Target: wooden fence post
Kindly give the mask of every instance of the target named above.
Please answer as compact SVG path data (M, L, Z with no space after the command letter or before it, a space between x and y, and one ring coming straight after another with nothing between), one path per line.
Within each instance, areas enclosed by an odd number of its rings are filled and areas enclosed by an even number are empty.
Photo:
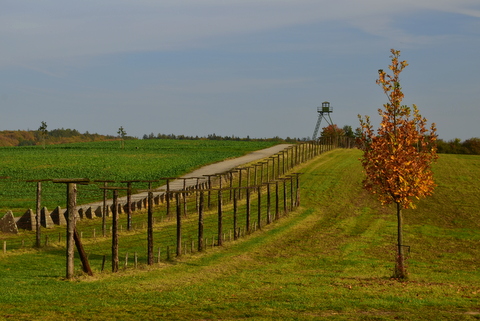
M93 273L90 267L87 257L86 252L85 252L80 238L79 238L77 230L75 228L74 233L74 240L82 263L83 271L89 275L93 277ZM48 243L48 239L47 237L47 241Z
M176 217L177 221L176 228L177 232L176 235L177 239L176 254L179 258L182 254L181 244L182 240L182 232L181 228L182 228L181 208L180 199L180 195L179 193L175 193L176 205Z
M200 178L198 176L196 179L195 196L196 199L195 200L196 204L195 207L198 214L199 204L199 193L200 187L199 182Z
M295 166L299 164L300 162L300 151L299 153L300 145L298 144L296 145L295 146Z
M36 247L39 248L41 247L41 196L42 186L41 181L38 181L37 183L36 212L35 219L36 217Z
M238 190L237 188L238 196L238 200L241 200L243 196L242 195L242 186L243 184L242 179L243 181L242 174L242 170L246 170L248 168L235 168L236 171L238 171L239 175Z
M154 256L153 252L154 248L153 235L153 192L149 189L148 196L148 217L147 238L147 247L148 261L148 265L153 265L154 261Z
M293 173L290 175L294 175L295 181L295 207L299 207L300 205L300 190L299 175L303 174L301 173Z
M275 220L278 220L279 218L279 190L278 181L275 181Z
M93 182L99 182L103 183L103 194L102 213L102 236L106 238L106 217L109 216L107 202L107 191L106 187L108 186L108 183L113 183L116 181L110 180L96 180Z
M294 179L293 181L294 176L292 175L288 175L287 177L290 181L290 211L293 211L294 209Z
M270 183L267 182L266 184L267 186L267 224L270 224L271 222L271 194Z
M274 155L275 158L277 158L277 176L276 176L277 178L280 177L280 154L276 153L278 154Z
M216 174L211 174L209 175L202 175L206 177L207 177L207 208L210 209L211 207L211 193L212 185L211 178L212 176L216 176Z
M66 278L69 279L73 278L74 274L74 249L75 243L76 221L75 208L76 210L76 197L77 189L76 184L88 184L90 179L56 179L52 181L55 183L63 183L67 184L67 215L66 219L67 223L66 258L67 256L66 265ZM82 260L82 264L84 261L88 263L86 256ZM77 241L77 247L81 243ZM81 256L85 254L79 251ZM87 268L84 264L84 270Z
M257 192L258 210L258 228L261 229L261 196L261 185L257 185Z
M112 272L118 272L119 265L118 250L118 216L117 211L118 213L118 191L114 189L113 193L113 197L112 218L112 248L111 246L112 254Z
M166 190L165 194L166 210L166 215L169 219L170 215L170 196L171 198L170 191L170 187L169 183L170 179L168 178L166 178Z
M39 179L35 180L28 180L25 182L36 182L37 187L36 190L36 212L35 216L36 222L35 221L36 233L36 247L39 248L41 247L41 202L42 186L42 182L45 181L53 181L50 179Z
M260 176L260 185L264 183L264 178L263 180L264 174L264 165L268 163L269 162L261 162L260 165L261 163Z
M112 218L112 224L111 228L112 238L112 244L111 248L112 254L112 272L118 272L119 265L118 250L118 190L126 190L129 188L121 187L109 187L105 186L99 188L107 190L112 190L113 192Z
M294 148L292 145L290 148L290 169L293 169L295 165L294 160L295 160L294 153Z
M237 199L237 191L234 190L233 197L233 222L234 236L234 240L237 240L239 235L238 236L237 229L237 206L238 208Z
M154 265L154 250L153 229L154 222L153 213L153 209L154 205L153 198L153 193L154 189L152 189L152 182L158 182L158 180L142 180L141 182L145 182L149 184L147 190L139 190L139 192L148 192L147 203L147 265Z
M188 216L187 205L187 201L186 184L186 180L191 178L182 178L183 180L183 189L184 193L182 193L183 205L183 211L185 218Z
M223 224L222 220L223 218L222 199L222 191L221 186L218 192L218 237L218 242L217 240L218 246L222 246L223 244L223 240L222 236L223 232Z
M278 162L279 172L278 170L279 176L284 174L284 152L283 150L278 152ZM280 163L280 158L282 158L282 160Z
M132 217L131 198L132 191L131 188L132 182L128 181L130 182L127 182L127 223L127 231L130 231L131 229L132 221Z
M250 215L251 217L250 208L250 189L247 185L246 190L246 229L248 233L250 230Z
M136 182L140 182L137 180L128 180L124 181L121 181L121 183L127 183L127 231L130 231L132 227L132 206L131 202L132 188L132 183Z
M74 274L74 234L76 219L75 215L76 195L76 187L75 183L67 183L67 222L66 247L67 255L67 267L66 278L71 279Z
M183 185L182 190L184 191L181 195L183 207L183 213L186 218L188 216L187 207L187 192L186 181L190 179L192 179L192 177L186 177L188 178L181 177L176 179L181 180L183 180ZM197 180L197 187L198 185L198 178Z
M198 250L199 252L203 251L204 247L204 235L203 237L204 227L203 215L204 205L204 191L200 191L199 199L198 212Z
M268 158L272 160L272 169L271 171L272 175L271 180L274 180L276 175L275 174L275 156L272 156Z
M237 168L237 169L239 173L238 192L238 198L236 199L241 200L242 198L242 188L241 190L242 184L242 170L245 168Z
M166 215L169 219L170 215L170 199L172 198L172 194L170 192L170 180L173 179L177 179L175 178L169 177L165 177L163 178L159 178L159 180L166 180L166 190L164 196L165 194L166 210Z
M297 165L301 164L302 162L302 155L303 143L301 143L297 145Z

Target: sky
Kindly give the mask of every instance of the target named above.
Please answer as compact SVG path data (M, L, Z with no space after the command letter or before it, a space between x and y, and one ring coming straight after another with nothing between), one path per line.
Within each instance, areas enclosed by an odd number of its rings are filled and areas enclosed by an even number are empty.
M129 136L141 137L153 133L198 136L215 135L258 138L282 137L311 138L317 121L317 107L328 100L333 108L332 121L339 126L359 127L358 115L370 115L375 128L379 125L378 109L388 100L376 81L379 69L388 69L391 49L401 50L401 60L408 60L409 66L400 74L406 105L417 104L421 114L436 125L439 138L446 139L480 137L480 0L271 0L93 0L75 1L53 0L32 1L22 0L0 0L0 130L36 130L44 120L50 129L67 128L114 136L121 125Z

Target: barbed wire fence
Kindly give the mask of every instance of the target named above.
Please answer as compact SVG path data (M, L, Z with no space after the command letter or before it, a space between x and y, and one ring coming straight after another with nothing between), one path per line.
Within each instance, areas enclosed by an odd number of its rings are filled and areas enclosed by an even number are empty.
M135 207L128 219L123 213L119 213L118 228L114 232L111 217L112 207L103 208L101 215L106 223L104 228L95 215L90 215L88 219L84 211L83 217L76 225L78 236L85 250L89 262L95 272L111 270L108 267L113 260L112 243L113 233L117 233L119 269L126 269L169 262L178 257L207 251L251 234L280 219L296 209L300 204L300 186L301 174L294 171L297 166L310 160L319 155L336 148L355 148L354 140L344 137L326 137L314 141L293 145L263 160L224 172L200 178L188 178L197 181L193 185L176 190L165 189L161 197L157 195L155 202L144 199L133 204L124 204L118 208L126 214L129 208ZM3 254L31 248L39 245L47 250L51 248L64 248L67 234L64 228L42 228L42 237L40 241L35 233L22 233L21 237L11 237L0 232L0 241L3 246Z

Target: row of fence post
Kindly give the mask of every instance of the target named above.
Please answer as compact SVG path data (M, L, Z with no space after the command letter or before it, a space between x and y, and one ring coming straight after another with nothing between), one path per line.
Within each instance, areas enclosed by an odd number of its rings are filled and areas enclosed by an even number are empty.
M249 166L239 167L226 172L209 175L204 178L184 178L182 190L174 191L170 190L170 181L175 178L166 178L166 188L164 200L167 218L171 213L171 200L175 199L176 205L176 256L182 256L182 211L187 214L187 195L195 195L196 201L196 210L198 217L198 251L203 251L205 247L204 240L204 221L205 211L212 208L212 193L217 193L217 246L223 246L224 193L228 193L228 200L233 206L233 236L235 241L239 237L238 228L239 223L237 218L239 203L245 196L245 205L246 215L245 230L249 234L251 226L251 216L250 207L252 199L252 190L256 195L258 212L256 225L262 229L262 194L266 194L266 204L265 223L269 224L280 217L280 205L279 184L283 181L283 213L287 213L300 205L300 194L299 173L286 174L298 165L305 162L326 151L339 147L351 147L349 142L341 141L337 138L322 138L314 142L309 142L293 145L263 161L258 162ZM67 278L73 278L73 244L77 245L85 272L91 274L85 254L80 253L82 249L81 240L76 233L76 218L74 214L75 202L71 199L76 193L76 181L64 179L53 181L57 183L67 183L67 210L66 214L67 224ZM111 187L107 186L111 181L95 181L103 183L103 194L106 201L108 189L113 191L112 222L112 272L118 271L118 202L118 190L122 189L127 190L127 230L131 229L131 199L132 183L140 181L123 181L128 187ZM150 184L154 181L149 181L147 204L148 215L147 230L148 246L147 250L148 264L153 264L154 258L153 221L153 191ZM102 233L106 236L106 219L108 208L104 200L102 218ZM39 222L39 209L41 186L41 182L37 181L37 226ZM37 227L36 245L40 247L40 228ZM271 195L275 194L275 210L272 218L272 204ZM186 183L187 179L196 179L196 184L187 187ZM288 195L286 183L290 179L290 195ZM271 190L271 185L275 185L275 192ZM227 186L223 185L222 180L228 182ZM238 186L234 186L234 181L238 181ZM213 189L215 181L218 187ZM290 210L287 206L290 199ZM7 246L4 242L4 253Z

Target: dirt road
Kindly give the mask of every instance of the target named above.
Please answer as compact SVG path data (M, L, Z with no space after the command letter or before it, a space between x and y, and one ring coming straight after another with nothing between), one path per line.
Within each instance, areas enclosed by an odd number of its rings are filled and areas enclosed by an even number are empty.
M289 144L280 144L272 147L252 152L246 155L236 158L226 160L205 166L198 169L179 178L190 178L205 177L199 180L200 183L208 179L203 175L212 175L222 173L245 164L253 162L274 155L292 145ZM180 190L184 188L184 179L177 179L169 183L170 190ZM132 202L139 201L146 198L148 195L146 191L143 193L135 194L131 196ZM97 202L78 206L78 208L87 209L90 207L93 209L103 205L103 202ZM191 179L189 180L185 180L185 186L188 187L198 184L196 179ZM158 187L158 192L154 192L154 196L165 193L162 191L166 189L166 185ZM122 197L117 201L121 204L126 204L126 197ZM112 204L112 200L110 200L106 203Z

